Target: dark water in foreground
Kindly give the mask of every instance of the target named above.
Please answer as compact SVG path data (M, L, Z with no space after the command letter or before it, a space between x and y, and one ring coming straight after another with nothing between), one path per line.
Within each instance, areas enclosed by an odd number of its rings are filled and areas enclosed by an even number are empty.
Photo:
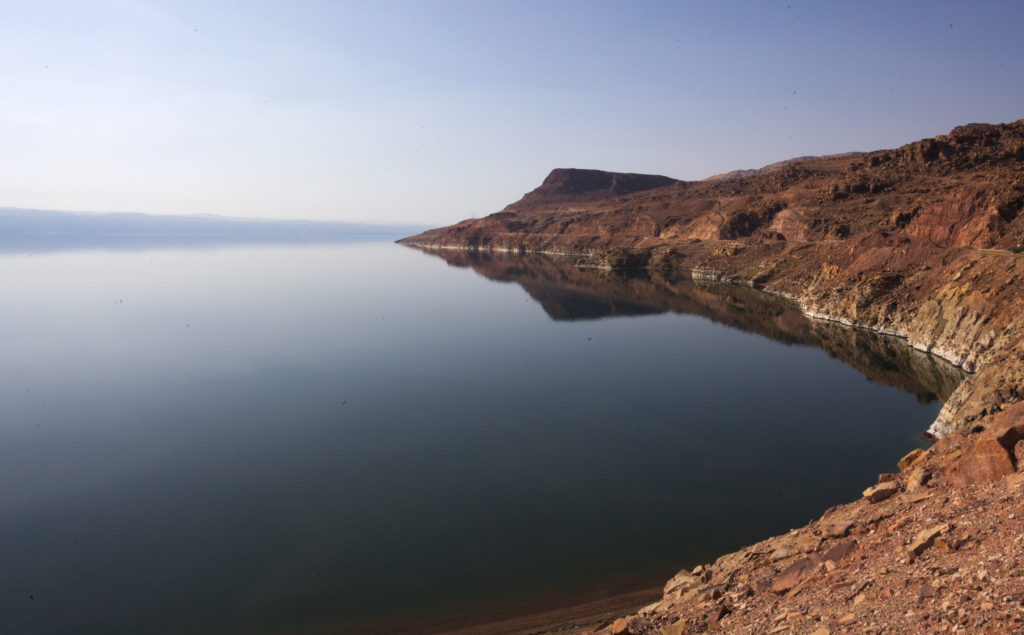
M803 319L792 307L746 289L698 285L668 278L603 276L556 262L444 254L457 269L436 256L389 244L0 254L0 352L0 632L250 632L357 631L406 624L415 629L444 617L503 613L660 582L678 569L805 522L833 504L854 498L918 440L958 378L955 371L893 340Z

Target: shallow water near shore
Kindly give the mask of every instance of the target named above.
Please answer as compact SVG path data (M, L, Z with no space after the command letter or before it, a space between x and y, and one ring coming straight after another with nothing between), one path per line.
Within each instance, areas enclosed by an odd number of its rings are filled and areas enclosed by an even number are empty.
M512 615L648 587L681 569L806 522L834 504L851 500L914 446L960 378L958 371L893 339L808 319L787 302L747 289L697 283L662 273L619 275L577 270L569 261L462 253L432 254L384 243L333 245L268 245L0 254L5 311L0 316L0 399L5 406L0 433L0 629L4 632L333 632L440 628Z

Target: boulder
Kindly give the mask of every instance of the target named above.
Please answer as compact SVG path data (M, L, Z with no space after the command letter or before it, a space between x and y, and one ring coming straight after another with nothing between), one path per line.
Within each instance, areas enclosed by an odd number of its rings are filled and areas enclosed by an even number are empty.
M956 485L963 487L976 483L1002 477L1015 472L1016 468L1014 455L1008 450L998 438L991 436L986 436L978 439L971 451L956 463L951 474L951 479Z

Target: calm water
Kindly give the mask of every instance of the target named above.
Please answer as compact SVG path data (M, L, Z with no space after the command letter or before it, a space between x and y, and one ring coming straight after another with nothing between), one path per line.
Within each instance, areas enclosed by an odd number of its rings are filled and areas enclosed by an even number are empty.
M0 254L0 404L0 632L291 632L423 626L442 617L483 616L641 587L742 544L800 525L835 503L850 499L914 445L958 379L954 371L893 341L802 319L791 307L744 289L701 286L665 278L601 276L553 261L436 256L389 244L346 244Z

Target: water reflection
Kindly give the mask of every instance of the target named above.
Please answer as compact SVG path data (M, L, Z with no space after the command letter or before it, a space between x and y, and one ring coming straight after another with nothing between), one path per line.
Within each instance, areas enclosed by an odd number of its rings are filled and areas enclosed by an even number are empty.
M921 403L946 400L964 378L964 371L944 361L908 346L904 340L805 316L795 304L783 298L742 286L695 280L680 272L659 270L608 271L577 268L571 259L535 254L524 255L456 250L426 250L456 267L467 267L490 280L517 283L556 321L594 320L608 317L650 315L668 312L701 316L724 325L760 335L787 344L819 347L835 358L859 370L869 380L913 393Z
M0 400L5 406L0 433L0 633L421 632L659 585L672 573L801 523L859 492L914 445L939 409L891 386L942 397L956 379L900 342L805 319L791 305L742 288L697 285L661 276L600 275L557 260L443 254L462 269L400 245L368 244L343 246L267 246L217 249L111 250L0 256L0 295L8 300L0 320ZM816 347L859 367L872 383Z

